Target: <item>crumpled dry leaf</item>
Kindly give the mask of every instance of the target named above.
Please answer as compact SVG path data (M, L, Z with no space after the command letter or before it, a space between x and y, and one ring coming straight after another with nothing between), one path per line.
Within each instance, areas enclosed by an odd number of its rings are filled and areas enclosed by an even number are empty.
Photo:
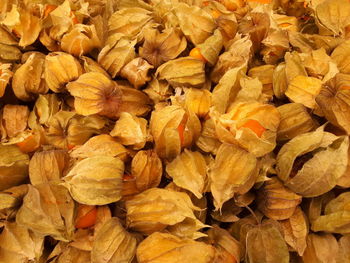
M26 154L21 152L18 147L14 145L9 145L5 146L0 144L0 190L4 190L14 186L21 185L19 184L24 183L27 178L28 174L29 156Z
M133 259L136 252L136 238L134 237L124 229L118 219L113 217L103 224L96 234L91 253L91 263L131 263Z
M349 138L345 136L338 137L330 133L323 131L323 127L319 127L315 132L311 132L299 135L291 140L282 147L277 156L277 174L287 187L299 194L305 197L312 197L320 195L330 190L336 185L337 181L345 172L347 165L347 153L349 145Z
M274 224L267 223L263 223L263 224L256 226L248 231L246 239L246 246L247 252L246 256L249 263L289 263L289 254L287 246L284 240L282 235L279 230Z
M93 157L89 157L78 162L67 174L63 179L64 181L64 185L70 192L74 200L80 203L90 205L103 205L118 201L121 197L122 180L122 176L124 172L124 163L119 158L115 158L108 156L95 156Z
M208 245L202 242L194 241L190 239L182 239L170 234L157 232L152 234L140 243L137 249L136 256L137 254L137 261L140 263L162 263L178 261L185 263L189 263L193 262L200 263L208 263L213 262L215 255L215 249L210 245Z
M271 219L278 220L282 220L289 219L294 213L297 206L301 203L302 197L296 194L292 191L285 187L277 177L273 177L269 180L265 181L264 185L259 189L257 198L257 202L259 210L267 217Z
M198 199L202 198L202 194L204 193L207 181L207 177L206 172L207 168L205 160L203 156L200 152L193 152L186 149L171 162L166 166L166 171L168 175L172 178L174 183L178 186L187 190L193 193Z
M4 96L5 90L11 79L13 75L13 72L11 71L12 67L12 64L6 63L1 63L0 61L0 98Z
M208 173L210 180L212 194L214 198L214 204L216 209L221 209L223 203L227 201L234 196L235 193L243 194L249 191L253 185L257 176L257 160L255 156L236 145L222 144L218 150L215 160L211 165Z
M131 146L132 149L137 150L142 149L150 138L149 133L147 126L148 123L146 119L137 117L127 112L122 112L113 129L110 133L110 135L116 138L118 142L119 142L126 146Z
M297 207L294 212L292 216L289 219L285 220L279 222L282 228L284 238L287 244L301 256L303 255L307 245L306 243L306 239L308 234L308 222L307 222L305 214L303 212L300 207Z
M44 237L14 222L6 222L3 230L0 236L0 261L8 263L23 263L33 261L39 261L44 249Z
M122 92L118 84L107 77L103 74L98 72L90 72L81 75L76 81L71 82L66 85L67 89L70 93L75 98L74 102L74 106L77 113L86 116L96 114L113 118L117 115L122 98Z
M16 218L17 223L26 227L31 230L44 236L49 235L58 240L67 241L71 240L73 234L74 228L73 222L74 218L74 202L66 188L60 185L48 183L35 186L29 185L28 193L26 195L23 200L23 204L17 213Z
M198 59L191 57L182 57L180 58L171 60L163 64L159 67L157 69L156 75L159 80L164 80L168 81L171 85L175 87L180 86L189 86L198 87L204 84L205 80L204 62Z
M148 76L148 71L153 68L147 61L139 57L132 60L127 64L124 66L120 73L121 77L123 77L129 80L129 81L135 88L139 88L144 85L147 81L151 80L151 76Z
M313 234L313 233L308 235L307 240L307 247L304 253L302 258L304 262L308 262L329 263L336 263L336 256L339 248L337 242L337 241L333 235L329 234Z
M3 129L4 127L6 133L1 134L4 138L5 134L9 137L14 137L24 131L27 127L27 123L29 114L29 110L27 106L17 105L6 104L4 108L3 107L2 121Z
M151 188L141 193L136 195L131 199L126 201L127 219L127 226L132 229L145 234L150 234L154 232L163 230L169 226L173 226L186 220L193 222L197 225L203 227L205 226L194 216L194 210L200 210L198 207L194 206L190 198L186 193L158 188ZM199 229L193 228L194 232Z

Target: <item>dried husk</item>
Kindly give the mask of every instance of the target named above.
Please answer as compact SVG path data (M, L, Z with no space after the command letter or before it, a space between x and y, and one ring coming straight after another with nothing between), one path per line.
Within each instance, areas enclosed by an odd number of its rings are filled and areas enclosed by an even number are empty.
M330 263L336 263L336 256L339 248L336 239L333 235L329 234L313 234L313 233L308 235L307 240L307 247L304 253L302 258L304 263L305 262Z
M62 37L61 42L61 49L66 52L78 57L89 53L93 50L101 47L101 42L97 34L96 29L94 25L90 25L76 24L71 30Z
M278 220L283 220L288 219L292 216L295 211L296 207L300 204L302 200L301 196L294 193L294 192L283 186L282 182L276 177L273 177L269 180L265 181L264 185L259 189L257 198L257 202L259 210L266 216L271 219Z
M139 88L144 85L148 81L152 79L149 75L148 77L148 71L153 68L147 61L139 57L134 59L124 66L120 73L121 77L128 79L128 80L134 87L135 88Z
M285 70L288 86L292 80L297 77L300 76L308 77L307 72L304 66L303 65L301 57L299 53L295 52L289 53L291 52L287 52L284 57L286 65Z
M303 76L297 76L291 80L285 93L285 94L292 102L299 103L303 104L306 107L311 109L315 109L317 106L315 99L318 94L320 93L322 86L322 81L316 78Z
M48 259L53 259L52 262L55 263L86 263L90 263L91 262L91 258L90 251L87 251L79 249L62 242L59 242L54 249L51 254L50 254Z
M156 232L151 235L141 242L138 247L136 252L137 258L138 263L153 263L160 262L158 263L167 262L180 261L184 263L198 262L199 263L208 263L213 262L215 255L215 249L210 245L200 242L189 239L182 239L170 234L166 233L162 233Z
M154 150L143 150L138 152L134 157L131 164L131 173L135 178L135 183L137 188L140 192L146 190L150 188L158 187L162 177L163 171L162 162Z
M17 98L24 101L30 101L35 99L38 94L46 94L48 91L48 87L46 84L44 77L44 73L45 55L41 53L37 52L33 52L29 53L25 53L23 56L27 55L28 57L24 63L16 70L13 76L12 85L13 90Z
M308 222L305 215L299 206L297 207L294 212L292 216L288 219L279 222L282 228L283 235L285 240L287 244L301 256L303 255L307 245L306 240L308 233Z
M106 125L106 121L100 117L94 115L85 117L77 114L73 112L64 111L60 111L52 116L48 122L48 128L45 134L46 139L49 144L53 145L58 148L63 149L72 148L77 145L81 145L85 143L88 139L94 135L101 133L101 129Z
M28 190L28 185L24 184L21 185L9 188L0 193L0 218L10 220L14 219L14 218L19 207L22 205L23 197L27 194Z
M12 64L6 63L1 63L0 61L0 98L4 96L7 85L9 84L11 79L13 75L13 72L11 71L12 67Z
M126 231L121 224L117 218L113 217L103 224L97 232L94 240L92 249L91 254L91 263L131 263L135 255L136 251L136 245L137 243L136 238Z
M194 210L200 210L198 207L194 206L190 198L186 193L170 190L158 188L151 188L141 193L136 195L125 203L127 212L127 226L132 229L145 234L150 234L154 232L163 230L169 226L173 226L186 220L190 223L192 222L196 225L203 227L205 226L198 220L194 214ZM193 228L193 232L195 232L199 229Z
M272 85L274 94L277 98L281 99L285 97L285 93L288 87L288 83L286 69L286 63L279 63L281 64L277 65L274 71L273 76L273 81Z
M0 59L2 63L6 62L4 63L19 61L21 58L22 54L20 50L20 49L15 46L6 45L1 43L0 44Z
M289 263L289 254L288 250L287 245L284 240L282 235L277 227L273 224L268 223L264 223L261 225L256 226L248 231L246 239L246 247L247 251L246 258L250 263Z
M337 183L338 186L343 187L345 188L350 187L350 148L349 146L348 153L348 163L347 168L345 172L339 179Z
M154 29L150 29L145 32L145 40L142 47L140 47L139 52L140 56L145 59L151 64L155 67L157 67L166 62L179 56L185 49L187 45L186 37L184 37L177 31L172 28L167 28L161 32Z
M98 56L98 62L114 79L118 75L123 67L128 63L136 57L134 46L135 46L136 42L128 39L127 38L117 34L116 40L112 40L107 43L100 52Z
M221 142L217 139L215 129L215 125L214 121L210 118L202 123L202 130L200 135L196 142L196 146L200 148L203 151L209 153L216 154L216 153L218 149L221 144Z
M336 262L338 263L345 262L350 262L350 255L349 251L350 245L350 236L348 235L344 235L346 236L342 236L338 241L338 248L339 246L337 258Z
M317 123L316 122L307 111L306 107L299 103L289 103L278 107L277 108L280 114L280 123L278 127L277 134L277 140L282 141L289 140L301 134L309 132L316 128Z
M72 238L74 227L73 223L74 219L74 202L66 188L60 185L47 183L35 186L29 185L28 192L23 200L23 204L17 213L16 218L17 223L43 236L48 235L58 240L67 242ZM63 203L62 200L66 200Z
M115 202L121 199L122 177L124 170L124 163L118 158L107 156L95 156L93 157L89 157L78 162L67 174L63 179L65 183L64 186L68 189L74 200L80 203L90 205L103 205Z
M265 65L256 67L250 69L248 73L248 76L252 78L256 78L260 81L263 86L262 92L267 99L271 100L274 94L273 87L273 75L275 70L275 66L273 65Z
M78 60L71 55L63 52L52 52L47 55L45 59L45 69L44 74L47 87L54 92L58 93L64 91L67 83L76 79L82 74L82 68Z
M311 229L316 232L320 231L345 234L350 233L349 221L350 215L350 210L349 206L350 194L349 192L345 192L328 202L329 203L325 206L324 215L321 215L312 222Z
M256 179L258 170L257 169L257 160L255 156L236 145L222 144L218 150L214 161L211 165L209 169L208 175L210 179L210 186L212 194L214 198L214 204L216 209L221 209L222 205L236 194L236 193L241 194L248 192L253 185Z
M43 252L44 246L44 237L14 222L6 222L2 232L0 236L0 261L8 263L22 263L39 260Z
M146 119L137 117L127 112L122 112L113 129L110 133L110 135L116 138L118 142L126 146L131 146L132 149L137 150L142 149L145 145L149 138L149 132L147 128L148 123Z
M86 56L81 56L80 59L82 65L85 73L92 72L99 72L103 74L107 77L110 78L109 74L103 69L103 67L94 60Z
M4 190L14 186L20 185L20 184L25 182L28 176L29 155L21 152L17 146L13 145L6 145L8 146L1 145L0 148L0 190Z
M225 14L220 16L216 20L217 25L222 35L223 39L223 45L224 45L226 49L232 39L236 36L238 26L236 17L234 14L230 13L229 14Z
M191 112L187 112L180 106L173 105L171 106L167 106L161 109L153 111L151 116L150 127L155 144L155 149L158 155L162 158L173 159L181 152L181 149L190 146L198 138L201 127L200 122L196 115Z
M168 175L172 178L174 183L178 186L187 190L193 193L198 199L202 198L202 194L204 193L207 180L206 172L207 168L205 160L203 156L200 152L193 152L186 149L171 162L166 166L166 171Z
M312 198L309 203L307 209L307 214L308 218L311 223L315 221L318 217L319 218L324 211L325 205L330 201L335 198L335 196L333 192L331 191L322 195L315 197Z
M347 40L342 43L335 48L331 55L332 61L333 59L336 63L340 72L346 74L350 74L350 67L348 64L348 59L347 59L350 53L350 40Z
M78 158L82 159L90 157L99 156L104 156L117 157L121 159L122 161L126 161L128 157L128 152L126 148L121 144L115 140L112 136L105 134L101 134L91 138L81 146L74 148L70 154L71 158Z
M118 84L107 77L103 74L98 72L90 72L81 75L76 81L71 82L66 86L71 95L75 98L74 102L74 106L77 113L86 116L96 114L112 118L116 117L122 98L122 92Z
M165 80L169 82L169 84L175 87L180 86L186 86L199 87L205 83L205 75L204 66L205 66L204 62L198 59L191 57L181 57L167 62L163 64L157 68L156 75L159 80Z
M190 6L184 3L179 3L174 5L173 10L175 15L178 20L179 26L182 31L187 38L195 45L203 43L207 38L211 36L216 26L214 19L206 12L198 6Z
M283 58L285 54L289 49L289 41L287 32L286 32L282 30L271 30L263 41L262 40L263 47L260 53L263 57L264 62L268 64L277 64L279 60Z
M203 89L190 88L186 90L185 91L185 106L188 111L192 111L194 113L199 117L197 118L206 118L209 112L209 109L211 105L211 97L212 95L210 91Z
M210 66L214 66L218 59L219 54L223 46L223 38L221 33L219 29L215 30L213 35L209 37L202 43L196 46L199 48L199 49L202 56L203 56Z
M282 147L277 156L277 174L287 187L299 194L305 197L312 197L320 195L332 189L336 184L338 180L344 173L347 167L347 153L349 145L349 138L345 136L338 137L330 133L324 132L322 126L315 131L299 135L292 139ZM297 157L301 157L308 158L304 161L300 158L296 161ZM309 154L309 157L305 157L304 154Z
M2 133L2 137L6 136L10 137L14 137L19 134L23 132L27 127L27 122L29 114L29 110L27 106L17 105L6 104L4 108L3 107L2 120L2 128L4 129Z
M49 150L51 151L35 152L29 163L29 176L31 184L34 186L50 182L59 182L61 177L62 178L64 174L64 170L68 167L69 161L69 156L67 151L63 150Z
M350 106L350 89L348 88L350 85L350 75L347 75L339 73L332 79L327 82L322 88L319 94L316 98L316 101L319 106L327 119L329 121L333 124L345 130L350 135L350 117L348 113Z
M217 138L222 142L237 144L256 156L260 157L272 151L276 145L277 130L280 120L280 115L277 109L272 105L260 103L255 101L248 102L238 102L231 105L227 114L220 115L212 110L211 115L214 121ZM250 128L248 124L254 122L259 127L259 131L256 131L254 127ZM269 119L265 117L269 115Z

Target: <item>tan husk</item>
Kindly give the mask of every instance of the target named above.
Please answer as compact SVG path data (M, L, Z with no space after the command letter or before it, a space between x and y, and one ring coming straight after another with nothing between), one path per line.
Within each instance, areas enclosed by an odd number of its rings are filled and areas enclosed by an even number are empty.
M0 61L0 98L4 96L5 90L11 79L13 75L13 72L11 71L12 67L12 64L6 63L1 63Z
M128 79L131 84L136 88L139 88L144 85L147 81L151 80L151 76L148 76L148 71L154 67L147 63L147 61L139 57L134 59L124 66L120 73L121 77Z
M6 137L6 135L9 137L14 137L24 131L27 127L27 122L29 114L29 110L27 106L6 104L3 109L2 118L2 124L3 132L2 137Z
M338 246L336 238L330 234L318 234L310 233L307 238L307 247L304 253L302 258L304 262L310 262L331 263L336 263L335 259L338 251Z

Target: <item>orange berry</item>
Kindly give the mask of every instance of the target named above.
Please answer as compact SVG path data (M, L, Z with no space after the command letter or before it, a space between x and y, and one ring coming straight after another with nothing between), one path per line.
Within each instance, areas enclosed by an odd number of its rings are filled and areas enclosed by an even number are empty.
M97 209L95 206L81 205L80 207L79 205L77 216L75 227L78 228L88 228L95 225L97 218Z
M58 7L55 5L51 5L49 4L45 6L44 13L44 18L45 18L53 11Z
M338 89L340 90L350 90L350 86L343 86Z
M240 127L241 128L247 128L251 130L259 137L263 136L261 135L267 130L257 121L252 119L250 120L249 120Z
M76 145L68 144L67 147L68 150L72 150L75 146Z
M269 4L273 1L271 0L248 0L248 2L255 2L263 4Z
M213 9L211 12L211 16L215 19L219 18L222 14L222 13L217 10Z
M30 135L24 140L23 141L16 144L23 153L27 153L32 152L39 148L40 144L40 143L34 135Z
M196 47L197 48L194 48L190 51L189 56L196 58L203 61L204 63L208 61L203 57L203 56L200 51L200 49Z
M73 24L78 24L79 22L75 14L71 11L70 14L70 16L72 19Z
M204 1L203 3L202 1L202 6L206 7L207 6L209 5L210 1Z
M177 130L178 130L181 144L182 147L184 144L184 135L185 127L185 123L181 122L177 128Z

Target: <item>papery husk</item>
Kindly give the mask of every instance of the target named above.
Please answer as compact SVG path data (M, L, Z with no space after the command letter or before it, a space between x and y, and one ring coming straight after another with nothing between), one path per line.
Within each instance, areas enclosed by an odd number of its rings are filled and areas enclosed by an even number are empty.
M132 41L126 38L121 35L117 34L116 40L110 40L103 48L99 54L97 60L100 65L114 78L118 75L123 67L128 63L135 58L136 55L134 47L137 41Z
M4 96L5 90L11 79L13 75L13 72L11 71L12 67L12 64L6 63L1 63L0 61L0 98Z
M1 43L0 44L0 59L2 63L5 63L19 61L21 58L22 54L20 50L20 49L15 46L6 45Z
M122 96L122 92L120 88L117 83L108 78L104 74L97 72L90 72L81 75L76 81L70 83L66 86L71 95L75 98L74 102L74 106L77 113L86 116L94 114L98 114L104 116L115 118L119 109L121 102Z
M209 229L207 233L208 235L208 240L209 244L213 244L216 250L215 256L215 260L212 262L219 263L235 263L240 261L241 256L241 252L240 243L236 239L232 237L228 231L215 225L214 224L213 228Z
M248 231L246 239L246 244L247 250L246 259L251 263L289 263L289 254L287 246L278 228L274 224L264 223L261 225L256 226Z
M277 107L281 117L279 126L277 132L277 140L282 141L289 140L301 134L309 132L316 128L317 123L316 122L307 111L306 107L299 103L290 103Z
M248 62L250 59L252 54L251 53L252 42L248 37L244 37L234 41L228 48L228 50L220 55L217 62L214 67L210 75L212 81L218 84L220 80L221 82L223 77L231 68L240 68L242 69L246 67Z
M64 170L68 167L69 161L69 156L67 151L63 150L49 150L51 151L35 152L29 163L29 176L31 184L34 186L50 182L58 182L64 174Z
M110 135L116 138L118 142L119 142L126 146L131 146L134 150L138 150L143 148L149 139L149 132L147 128L147 124L148 124L147 120L143 118L139 118L127 112L122 112L113 129L110 133Z
M248 192L253 185L257 176L257 160L255 156L236 145L222 144L218 150L215 160L211 165L208 173L211 184L211 189L214 199L214 204L216 209L221 209L223 203L233 197L235 193L242 194Z
M193 152L185 149L183 153L179 155L171 162L166 166L166 171L168 175L172 178L174 183L178 186L187 190L193 193L198 199L202 198L202 195L205 190L205 186L207 179L206 171L207 169L206 163L204 158L200 152Z
M205 80L204 62L198 59L191 57L183 57L171 60L161 65L156 71L156 75L159 80L164 80L168 81L173 87L182 86L198 87L204 84Z
M288 87L288 81L286 73L286 63L279 63L281 64L277 65L274 71L273 76L273 81L272 85L274 93L274 94L277 98L281 99L285 97L285 93Z
M303 61L303 64L309 76L311 76L317 78L322 79L323 83L325 81L324 77L329 78L334 77L332 76L325 76L330 72L332 65L336 68L337 67L335 63L332 59L326 52L324 48L322 48L317 50L313 50L309 53L304 53L300 54L301 57ZM338 69L334 72L337 73L339 72ZM336 75L333 72L332 75Z
M103 74L107 77L110 78L109 74L103 69L103 67L94 60L89 57L85 56L81 56L83 57L80 57L81 63L85 72L85 73L94 72L99 72Z
M135 183L137 188L140 192L146 190L150 188L158 187L162 177L163 171L162 162L154 150L142 150L137 153L134 157L131 164L131 173L135 178Z
M350 233L349 221L350 215L350 210L349 206L350 194L349 192L344 192L335 198L329 201L327 205L325 206L324 215L321 215L312 222L311 229L316 232L319 231L346 234Z
M299 76L308 77L307 72L304 66L303 66L301 57L298 52L293 51L295 52L289 53L291 52L287 52L284 57L286 65L285 72L287 80L288 85L289 85L291 81L295 78Z
M71 55L63 52L54 52L48 54L45 59L45 72L44 72L46 84L49 89L56 93L63 92L67 83L71 81L76 80L82 73L82 68L78 60Z
M13 76L12 85L13 90L17 98L23 101L30 101L35 99L38 94L46 94L49 89L44 79L44 71L45 55L41 53L37 52L33 52L29 53L26 53L22 56L28 55L28 58L24 62L15 72Z
M350 262L350 255L349 251L350 245L350 236L348 235L344 235L346 236L342 236L338 241L338 248L339 246L337 258L336 262L338 263L345 262Z
M263 44L263 47L260 53L263 57L264 62L268 64L277 64L278 61L283 58L285 54L289 49L289 41L287 32L286 32L282 30L271 30L266 37L261 43Z
M147 81L151 80L151 76L148 76L148 71L153 68L147 61L139 57L138 57L129 62L127 65L125 65L121 71L120 75L125 78L129 80L129 81L135 88L139 88L144 85Z
M210 214L212 218L219 222L228 223L232 223L237 222L241 219L238 216L239 213L242 212L242 208L238 206L237 205L235 201L236 198L234 197L224 203L221 209L222 210L217 210L210 213L212 214Z
M20 184L25 182L27 178L28 174L29 156L26 154L21 152L17 146L13 145L6 145L8 146L1 145L0 148L0 190L4 190L14 186L20 185Z
M348 59L347 59L350 54L350 40L347 40L339 45L335 48L331 55L332 61L333 59L336 63L340 72L346 74L350 74L350 67L348 64Z
M319 106L327 119L329 121L333 124L345 130L347 134L350 134L350 118L348 112L350 108L350 90L347 88L350 84L350 75L343 74L339 73L332 79L327 82L322 88L319 94L316 98L316 101Z
M128 152L126 148L121 144L115 140L112 136L105 134L101 134L91 138L81 146L74 148L70 154L71 158L78 158L82 159L90 157L99 156L104 156L117 157L123 161L126 161L128 158Z
M43 28L39 36L39 39L42 44L50 51L53 52L60 51L60 46L58 42L53 38L55 36L52 36L50 28Z
M195 240L207 236L204 233L197 231L205 227L209 226L202 223L202 222L198 220L194 220L190 218L187 218L181 222L174 225L168 226L166 229L167 232L181 238L189 238ZM195 216L197 216L196 213Z
M98 36L94 25L90 25L76 24L71 30L62 37L61 42L61 49L66 52L78 57L89 53L93 50L101 47L101 41Z
M135 237L124 229L121 224L117 218L114 217L109 220L103 224L96 234L91 253L91 263L107 263L111 262L118 263L131 263L133 259L136 252L136 246L137 242Z
M216 26L214 19L206 12L198 6L190 6L184 3L179 3L174 5L174 13L178 20L180 28L186 37L195 45L203 43L207 38L211 36Z
M272 17L272 18L279 28L290 31L296 32L300 31L299 24L299 22L297 18L293 16L289 16L277 14L273 14Z
M338 180L337 185L344 188L350 187L350 148L349 146L348 153L348 163L347 168L345 172Z
M221 143L217 138L215 130L215 124L212 118L211 118L207 120L202 124L202 130L200 135L196 142L196 146L198 146L204 152L216 154L217 151Z
M212 95L210 91L203 89L190 88L186 90L185 91L185 107L186 107L188 111L192 111L194 113L200 118L204 118L208 116L210 105L211 107L211 99Z
M210 66L214 66L218 59L219 54L223 46L223 38L221 33L220 30L216 29L213 35L209 37L202 43L196 46L200 51L201 55L203 56Z
M325 206L327 203L335 198L334 192L330 191L322 195L312 198L309 203L307 209L307 215L310 222L310 223L314 222L317 218L319 218L324 211Z
M2 136L14 137L24 131L27 127L27 123L29 114L29 110L27 106L17 105L6 104L3 109L2 116L2 125L4 130Z
M324 132L322 126L315 131L299 135L292 139L282 147L277 156L277 174L287 187L304 197L312 197L320 195L332 189L336 184L338 180L345 172L347 165L347 153L349 145L349 138L345 136L338 137L330 133ZM305 162L300 164L295 161L298 156L302 156L308 153L312 155ZM297 171L293 171L293 165L297 165L297 169L302 165L301 169Z
M182 239L170 234L156 232L151 235L141 242L137 249L136 256L137 254L137 261L140 263L173 262L177 260L186 263L196 262L199 263L208 263L213 262L215 255L215 249L210 245L208 245L202 242L194 241L190 239Z
M260 157L272 151L276 145L277 130L280 120L280 114L274 106L268 104L264 104L254 101L249 102L238 102L231 105L227 114L220 115L214 111L211 112L211 116L214 121L217 138L222 142L227 143L236 144L257 156ZM244 126L247 122L252 120L258 122L260 126L264 129L261 135L259 135L249 128ZM266 118L267 114L270 118Z
M282 228L284 238L287 244L301 256L303 255L307 245L306 240L308 233L308 222L305 215L300 207L297 207L292 215L289 219L285 220L279 222Z
M17 213L16 218L17 223L24 226L33 231L44 236L48 235L58 240L67 242L67 241L71 240L73 234L74 228L73 222L74 218L74 202L66 188L60 185L47 183L35 186L29 185L28 193L26 195L23 200L23 204ZM66 200L63 203L62 200Z
M236 35L238 26L236 16L232 13L228 14L226 14L219 16L216 20L217 25L222 35L223 39L223 45L227 48L230 42Z
M350 13L350 5L348 1L344 0L326 0L317 5L315 9L316 20L320 31L320 35L343 36L345 35L345 27L350 24L350 19L348 14Z
M293 78L289 84L285 94L292 102L299 103L303 104L306 107L311 109L315 109L317 106L315 99L318 94L320 93L322 86L322 81L313 77L297 76L297 77Z
M64 184L72 195L73 199L80 203L90 205L103 205L115 202L121 199L122 177L124 170L124 163L118 158L107 156L95 156L93 157L89 157L77 163L68 173L63 179L65 183Z
M14 46L18 45L18 42L12 34L6 30L6 27L1 25L0 28L0 43L3 44L11 46L13 45ZM10 11L9 9L8 11Z
M304 253L302 258L304 262L308 262L329 263L336 263L336 256L339 248L336 239L333 235L329 234L313 234L313 233L308 235L307 240L307 247Z
M0 193L0 218L10 220L14 219L15 216L18 209L22 204L23 197L27 194L28 190L28 185L24 184L21 185L9 188L1 192Z
M182 148L190 146L198 138L201 127L200 122L195 113L187 112L180 106L172 105L174 106L167 106L161 109L153 111L152 114L150 124L151 133L154 139L156 153L162 158L173 159L180 153ZM179 131L179 126L183 128L183 132ZM184 134L180 136L180 132Z
M48 259L52 259L52 263L90 263L91 261L91 255L90 251L85 251L74 247L69 245L68 244L63 242L59 242L56 246L51 254L50 254Z
M172 28L167 28L161 33L154 29L150 29L145 32L145 40L143 46L139 48L139 53L141 57L145 59L151 64L155 67L157 67L163 63L175 58L179 56L185 49L187 45L186 37L184 37L177 31Z
M20 39L18 45L22 47L25 47L33 44L38 37L40 32L42 28L42 22L39 17L34 16L29 10L20 8L15 4L13 4L11 11L7 12L4 18L1 22L1 24L7 27L9 31L16 32Z
M150 11L139 7L131 6L133 7L125 8L121 9L112 14L108 21L108 35L118 34L122 34L126 36L126 37L130 39L134 39L138 38L141 32L147 24L151 22L152 18Z
M300 195L295 194L294 192L283 186L282 182L276 177L272 177L269 181L265 181L264 186L259 189L257 200L259 210L266 216L271 219L278 220L282 220L289 219L293 214L297 206L301 203L302 199Z
M46 139L48 143L56 147L61 149L65 149L84 144L88 139L94 135L101 133L101 129L105 126L106 122L103 118L94 115L85 117L77 114L73 112L64 111L60 111L53 115L50 119L48 123L48 128L45 134Z
M44 248L44 237L14 222L6 222L2 232L0 236L0 261L8 263L21 263L39 260L43 252Z
M248 73L248 76L252 78L256 78L260 81L263 86L262 92L267 99L270 101L274 94L273 87L273 75L275 70L275 66L273 65L262 65L264 66L259 66L251 68Z
M132 229L145 234L150 234L154 232L163 230L169 226L173 226L187 219L189 222L193 222L203 227L205 226L198 220L194 214L194 210L199 210L199 207L194 206L190 198L186 193L170 190L158 188L151 188L141 193L136 195L125 203L127 212L127 226ZM193 232L199 229L194 228Z

